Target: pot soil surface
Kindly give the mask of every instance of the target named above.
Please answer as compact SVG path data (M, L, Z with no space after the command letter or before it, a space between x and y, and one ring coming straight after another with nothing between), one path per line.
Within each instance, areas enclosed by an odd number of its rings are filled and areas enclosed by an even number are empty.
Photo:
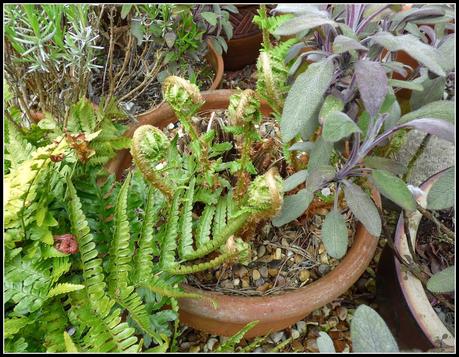
M421 220L417 233L416 246L416 252L419 258L425 273L430 276L446 268L455 264L455 252L454 245L445 242L441 240L442 234L434 223L424 217ZM437 313L439 317L448 329L454 334L455 328L455 323L454 312L430 294L427 295L432 306ZM445 210L439 211L436 215L439 221L453 231L455 227L454 218L454 211L452 208ZM443 294L443 296L451 305L455 305L454 293L449 294Z

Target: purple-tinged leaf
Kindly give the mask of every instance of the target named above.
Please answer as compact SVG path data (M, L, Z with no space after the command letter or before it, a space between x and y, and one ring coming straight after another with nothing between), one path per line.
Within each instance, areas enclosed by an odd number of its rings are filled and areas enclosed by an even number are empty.
M334 26L338 26L335 22L325 17L319 16L316 14L304 14L287 21L283 23L274 31L273 35L278 36L283 36L294 35L298 33L303 31L312 29L316 27L321 26L326 24Z
M454 144L454 139L455 129L454 125L447 121L439 119L426 118L412 120L398 127L403 128L413 128L436 136L440 138L448 141Z
M352 38L341 35L337 35L333 43L333 52L338 54L351 50L362 50L367 51L369 50L358 41Z
M388 80L384 69L380 63L366 60L358 60L355 65L355 76L357 85L364 104L371 117L374 117L378 112L386 96L388 89Z

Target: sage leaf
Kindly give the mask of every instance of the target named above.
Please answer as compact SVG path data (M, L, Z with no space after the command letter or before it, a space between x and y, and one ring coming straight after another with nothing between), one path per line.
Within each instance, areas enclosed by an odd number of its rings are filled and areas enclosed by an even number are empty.
M406 171L406 166L400 163L390 159L382 157L374 156L366 156L363 161L366 166L371 168L387 170L388 171L395 175L403 175Z
M303 14L296 17L283 23L274 31L273 36L283 36L294 35L300 32L312 29L319 26L326 25L337 26L337 24L332 20L326 17L319 16L316 14L310 13L306 13L308 14Z
M348 116L344 113L335 111L331 113L326 117L323 127L322 135L325 141L336 142L346 137L355 132L361 132L361 130L353 120Z
M422 118L429 118L442 119L452 123L454 123L455 117L455 105L453 101L440 100L438 101L432 102L425 105L414 111L410 112L406 114L401 117L399 123L405 123L413 119Z
M441 65L442 61L441 56L441 52L435 48L424 43L414 36L410 34L395 36L388 32L378 32L371 38L378 44L386 48L390 51L404 51L416 60L426 66L431 71L440 76L445 76L445 73Z
M321 331L319 334L320 336L316 339L318 349L320 353L329 353L327 352L335 353L336 351L334 347L333 341L327 333Z
M308 142L297 142L291 146L288 150L291 151L298 151L309 152L313 149L314 145L314 143L312 142L306 141Z
M455 34L450 36L438 47L438 49L441 54L441 60L442 58L441 65L445 72L449 72L455 69L455 61L454 57L455 49L455 39L456 41Z
M427 282L427 289L432 292L437 293L444 293L453 292L455 289L455 266L451 266L433 275Z
M365 305L360 305L355 312L351 322L351 336L353 347L353 352L399 352L398 347L395 340L386 324L377 312L370 307Z
M416 82L412 81L406 81L393 79L389 79L388 83L389 83L390 86L400 88L409 89L415 91L423 91L424 87L420 84Z
M202 12L201 14L202 18L208 22L211 26L216 26L217 24L218 15L212 12Z
M328 95L325 99L322 105L321 109L319 113L319 121L322 125L324 122L326 117L331 113L336 111L341 112L344 108L344 103L342 99L332 95Z
M429 103L443 99L443 95L446 82L446 77L439 77L438 78L432 79L426 78L420 83L423 87L423 91L417 91L413 92L411 96L410 101L411 110L416 110Z
M328 13L327 11L319 10L319 9L317 5L307 4L302 4L296 3L298 4L278 4L276 8L274 10L275 13L280 12L278 13L283 13L306 14L313 14L324 17L328 17Z
M331 154L333 150L333 143L325 141L321 136L316 142L312 150L311 150L308 164L308 168L310 172L317 167L329 164Z
M379 237L381 233L381 221L378 210L368 194L363 191L359 186L347 181L343 181L343 188L347 204L357 219L363 224L370 234L376 237Z
M302 183L304 183L306 179L308 176L308 171L306 170L301 170L286 178L283 183L283 192L287 192L295 188Z
M412 194L404 181L385 170L378 170L373 170L373 171L371 176L374 182L380 193L401 207L406 210L411 210L411 211L416 209L416 202Z
M455 126L447 121L439 119L425 118L415 119L398 126L400 128L413 128L421 131L426 132L448 141L454 143Z
M315 167L313 171L310 171L310 173L306 179L306 187L310 192L314 192L320 188L323 184L333 179L335 175L335 170L332 166L328 165L324 165Z
M274 226L279 227L296 219L302 215L306 210L314 197L313 193L312 193L305 189L304 189L293 195L284 197L283 204L281 210L277 216L273 218L272 223Z
M321 234L322 240L327 252L327 254L334 258L338 259L342 258L345 254L347 250L348 242L348 232L345 220L343 216L336 210L331 210L327 215L323 223Z
M121 18L124 19L126 18L130 11L133 5L134 4L124 4L122 5L121 14Z
M358 41L352 38L341 35L337 35L339 36L336 36L332 46L333 50L334 53L339 54L346 52L350 50L363 50L367 51L369 50Z
M374 117L378 112L386 96L388 89L388 81L385 70L380 63L366 60L358 60L355 65L355 79L364 105L371 117Z
M281 122L281 134L283 142L287 142L294 138L300 131L302 127L306 126L310 120L314 119L314 113L321 103L324 95L330 84L333 76L334 66L332 60L325 60L311 64L305 72L299 75L293 84L287 96L283 110Z
M432 186L427 196L427 209L438 210L449 208L454 205L455 197L455 173L454 171L455 167L451 167L445 171Z

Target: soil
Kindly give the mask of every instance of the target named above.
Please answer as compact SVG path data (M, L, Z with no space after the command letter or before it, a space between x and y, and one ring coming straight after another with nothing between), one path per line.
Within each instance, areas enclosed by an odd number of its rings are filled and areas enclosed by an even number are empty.
M423 217L418 228L416 244L416 252L420 260L421 265L424 269L425 273L430 276L446 268L455 264L455 252L454 245L448 243L441 240L442 234L434 223ZM437 299L432 294L428 294L429 299L434 309L447 328L454 334L455 328L455 313ZM437 219L446 226L453 231L455 224L454 211L453 208L436 212ZM449 294L441 294L445 299L454 306L455 302L454 293Z

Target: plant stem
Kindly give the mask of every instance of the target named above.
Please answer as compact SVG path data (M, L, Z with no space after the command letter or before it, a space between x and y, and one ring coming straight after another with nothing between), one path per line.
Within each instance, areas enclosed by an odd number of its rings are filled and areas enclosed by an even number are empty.
M406 182L410 178L416 162L419 157L421 156L425 149L431 138L431 134L426 134L428 135L425 135L421 143L407 165L407 169L402 179Z
M271 48L271 44L269 38L269 33L267 27L268 26L262 26L263 44L264 50L267 51ZM268 21L267 20L267 14L266 5L262 4L260 6L260 17L262 18L262 22Z
M414 246L413 248L413 243L411 238L411 234L409 228L409 220L407 214L405 210L403 210L404 229L408 245L409 250L414 262L417 264L421 263L420 262L418 258Z

